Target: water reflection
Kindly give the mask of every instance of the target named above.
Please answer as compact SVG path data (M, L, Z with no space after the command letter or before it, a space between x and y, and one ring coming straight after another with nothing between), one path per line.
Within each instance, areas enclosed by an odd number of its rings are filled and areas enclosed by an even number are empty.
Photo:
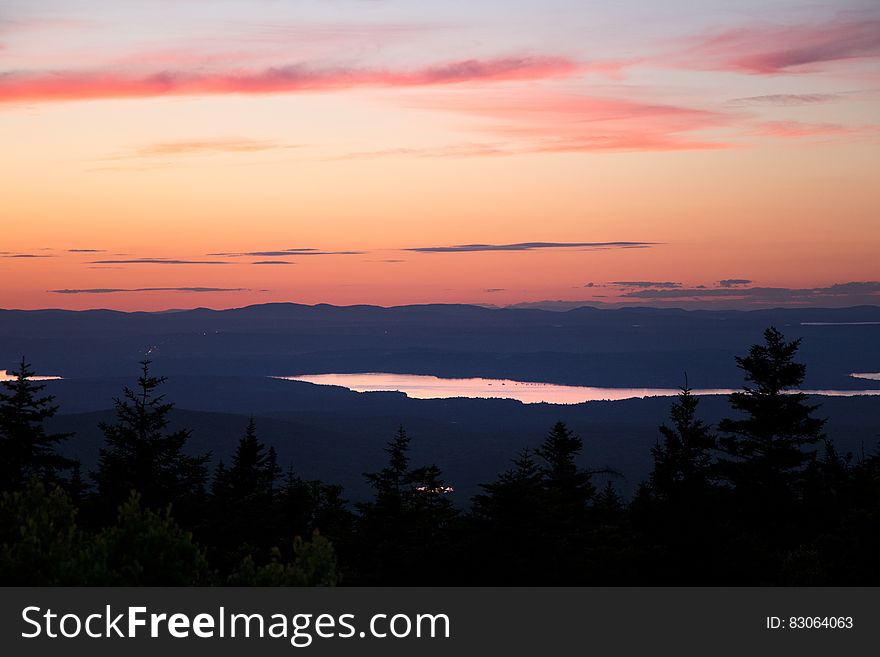
M63 377L57 376L32 376L28 379L34 381L40 381L59 380ZM17 378L9 374L7 370L0 370L0 381L10 381Z
M672 388L616 388L573 386L499 379L474 378L458 379L432 376L385 373L356 373L352 374L313 374L274 378L345 387L356 392L398 391L416 399L430 399L463 397L472 398L501 398L518 400L525 403L537 403L574 404L589 401L611 401L658 396L668 397L678 394L679 390ZM834 396L880 395L880 390L804 390L805 393ZM729 394L733 389L694 389L694 395L716 395Z

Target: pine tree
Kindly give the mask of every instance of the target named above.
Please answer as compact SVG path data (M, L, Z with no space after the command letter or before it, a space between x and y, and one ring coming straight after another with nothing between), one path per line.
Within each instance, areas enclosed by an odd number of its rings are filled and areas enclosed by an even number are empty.
M359 557L362 578L368 582L408 584L442 581L447 567L450 526L458 514L446 496L447 488L439 468L433 465L410 469L408 452L410 440L401 426L397 433L385 448L388 458L387 465L380 472L364 474L376 493L373 502L359 504L358 538L362 551Z
M699 401L686 383L670 409L671 427L665 424L658 428L664 440L651 449L655 467L650 476L650 485L653 493L661 500L685 499L700 495L710 483L712 474L712 453L716 446L716 442L709 426L695 417Z
M555 499L556 503L567 507L569 511L579 512L585 508L596 492L592 480L592 472L579 468L575 460L579 455L583 447L582 440L566 427L563 422L557 422L540 447L536 450L536 454L543 462L540 468L545 489Z
M669 584L694 582L694 573L702 573L714 566L713 550L718 540L718 516L722 515L718 488L714 483L713 454L716 442L709 426L695 417L700 399L693 395L686 381L680 393L670 407L670 423L658 427L663 440L651 449L654 466L647 483L641 487L631 507L633 522L641 537L644 558L651 561L651 577L655 583Z
M545 506L542 527L545 545L542 551L543 582L549 584L565 584L590 582L594 579L595 564L590 562L590 538L595 525L595 515L592 505L596 491L591 479L596 472L579 468L576 461L583 447L582 440L566 427L563 422L557 422L536 452L540 460L541 481Z
M279 473L275 448L267 448L265 444L257 438L255 420L251 418L246 428L245 435L240 441L232 458L231 466L226 475L226 484L230 489L230 493L238 499L245 501L253 499L264 502L272 498Z
M805 468L815 457L815 450L808 449L823 437L822 431L825 421L812 416L818 406L806 403L807 395L791 391L804 381L806 366L794 360L801 339L788 342L778 330L772 327L764 331L764 344L752 345L747 356L736 358L737 365L744 372L747 385L739 392L732 393L729 397L732 408L746 416L733 419L727 418L718 423L723 435L718 442L725 455L720 461L721 471L731 483L766 509L796 494L796 487L801 483Z
M623 500L617 492L612 482L608 481L605 486L597 495L595 499L595 508L601 520L607 522L616 520L624 508Z
M32 476L45 481L57 480L60 473L73 467L74 461L62 456L56 451L59 444L73 434L47 433L43 422L56 414L58 407L52 404L54 396L40 394L46 385L33 381L34 372L23 357L17 370L12 370L13 380L0 382L0 397L0 490L20 490Z
M191 432L185 429L167 432L168 416L174 405L164 401L164 395L157 395L156 391L166 379L150 375L150 360L141 362L142 372L135 390L125 387L123 398L115 400L116 418L114 423L101 423L100 428L104 434L105 446L100 451L98 470L93 475L100 499L114 507L128 499L132 490L137 491L147 506L161 508L174 503L176 517L185 521L201 501L207 476L206 465L210 455L187 456L183 451Z
M215 545L225 553L240 547L246 552L250 549L268 550L282 539L280 530L282 522L278 513L276 495L276 482L279 476L276 452L258 439L255 421L251 418L231 460L231 465L228 469L222 461L217 466L211 490L209 532ZM236 561L240 560L240 555L234 554L232 558Z
M401 425L395 436L384 449L388 456L388 463L383 469L376 473L366 473L364 476L376 492L376 504L398 510L402 505L404 496L412 482L410 477L408 452L410 441L404 429Z
M495 526L519 527L520 523L526 527L536 514L527 513L529 509L537 510L544 506L541 502L542 492L540 466L534 461L533 450L523 449L514 461L514 467L502 473L494 483L480 485L484 492L473 498L473 512L475 516L488 520Z
M475 496L472 503L472 516L474 527L472 552L476 553L470 565L473 570L470 577L488 584L511 585L540 584L541 569L536 567L541 561L539 556L545 544L546 499L541 479L541 469L534 457L534 450L525 448L521 451L513 462L513 467L504 472L492 484L480 484L484 492Z

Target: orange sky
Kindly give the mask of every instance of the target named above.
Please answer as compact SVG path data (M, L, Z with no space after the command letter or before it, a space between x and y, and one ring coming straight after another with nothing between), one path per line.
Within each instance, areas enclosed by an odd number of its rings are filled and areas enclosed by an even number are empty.
M257 3L122 3L108 13L100 3L11 3L0 26L0 144L0 308L38 307L145 309L236 306L267 301L392 304L438 302L505 304L548 299L639 303L840 304L870 302L880 293L880 193L876 182L880 155L880 13L868 3L836 3L823 8L785 1L735 14L705 2L697 12L682 0L662 9L638 10L639 3L600 3L589 11L562 0L511 7L494 2L417 10L401 2L279 7Z

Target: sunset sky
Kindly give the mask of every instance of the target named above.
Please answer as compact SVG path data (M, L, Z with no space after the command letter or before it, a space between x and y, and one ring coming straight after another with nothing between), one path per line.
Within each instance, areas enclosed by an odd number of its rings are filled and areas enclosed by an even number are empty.
M0 11L0 308L105 308L150 310L204 306L222 308L273 301L381 304L457 302L501 305L546 300L675 305L880 304L880 9L876 0L823 3L782 0L603 0L445 0L151 0L3 0Z

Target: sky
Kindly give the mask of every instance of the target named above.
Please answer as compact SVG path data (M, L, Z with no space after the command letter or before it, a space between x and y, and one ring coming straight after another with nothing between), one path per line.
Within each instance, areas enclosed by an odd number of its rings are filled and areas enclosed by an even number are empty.
M875 1L722 0L467 0L173 0L4 0L0 11L0 307L144 310L199 307L227 308L266 302L355 304L464 303L503 305L544 301L706 307L880 304L880 7Z

